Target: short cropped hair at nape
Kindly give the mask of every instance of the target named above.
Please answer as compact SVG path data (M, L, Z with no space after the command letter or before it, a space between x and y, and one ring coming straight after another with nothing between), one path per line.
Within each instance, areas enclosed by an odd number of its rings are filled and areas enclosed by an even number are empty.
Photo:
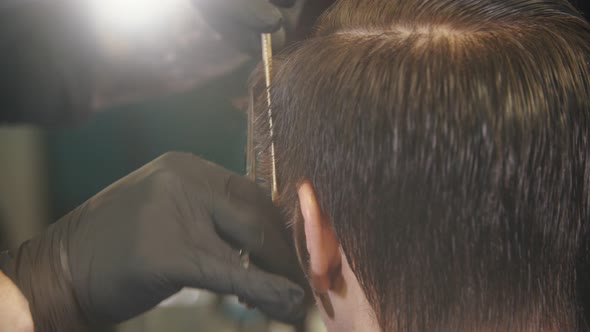
M300 221L296 192L303 178L311 182L323 211L330 220L345 253L384 331L574 331L587 329L580 291L580 276L587 263L590 208L590 26L566 1L552 0L348 0L338 2L320 20L313 37L284 54L273 79L271 93L280 202L295 228ZM259 136L261 159L268 160L268 125L261 105Z

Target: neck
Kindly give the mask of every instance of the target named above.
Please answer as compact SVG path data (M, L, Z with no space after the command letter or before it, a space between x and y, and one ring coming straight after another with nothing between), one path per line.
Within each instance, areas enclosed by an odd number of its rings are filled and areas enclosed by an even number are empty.
M381 331L375 317L375 314L351 268L344 254L342 253L342 263L340 277L334 284L338 285L324 294L316 295L316 300L326 326L329 331L342 331L346 332L350 331L375 332Z

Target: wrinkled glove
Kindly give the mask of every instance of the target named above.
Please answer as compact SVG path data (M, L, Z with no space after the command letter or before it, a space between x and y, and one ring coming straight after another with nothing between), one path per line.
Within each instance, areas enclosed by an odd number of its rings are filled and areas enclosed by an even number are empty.
M37 332L56 331L81 331L90 326L100 326L120 322L146 311L184 287L202 288L225 294L235 294L275 318L290 321L300 318L304 290L287 278L297 279L300 274L295 257L282 230L283 221L267 195L254 183L241 176L189 154L168 153L113 184L64 217L39 236L22 244L3 269L28 299ZM252 263L247 269L241 260L239 248L251 251Z
M290 12L290 8L297 7L295 3L301 3L305 0L192 0L195 5L202 13L205 21L228 41L240 50L250 54L257 54L261 52L260 39L260 33L273 33L273 48L281 48L286 43L287 33L292 32L295 28L296 19L292 17L295 13Z

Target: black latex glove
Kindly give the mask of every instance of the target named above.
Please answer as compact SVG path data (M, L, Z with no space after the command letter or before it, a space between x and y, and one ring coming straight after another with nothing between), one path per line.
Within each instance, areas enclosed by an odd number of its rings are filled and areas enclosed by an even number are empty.
M218 32L227 40L239 49L251 54L257 54L261 52L260 39L260 33L276 33L273 36L273 48L280 48L285 42L286 38L285 34L294 29L292 20L284 20L285 10L287 8L293 7L295 3L302 0L192 0L195 5L199 8L208 24Z
M298 271L296 260L280 229L283 222L267 195L254 182L190 154L168 153L115 183L64 217L40 236L24 243L4 269L29 301L37 332L56 331L82 331L84 325L98 326L123 321L149 309L185 286L208 289L220 293L237 295L275 318L288 321L299 319L304 290L283 276L296 278ZM252 264L246 270L241 262L238 248L251 250Z

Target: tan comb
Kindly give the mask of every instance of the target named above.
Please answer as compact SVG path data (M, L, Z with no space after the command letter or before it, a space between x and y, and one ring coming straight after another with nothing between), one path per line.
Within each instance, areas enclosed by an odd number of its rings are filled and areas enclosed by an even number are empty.
M276 169L275 150L273 136L274 136L272 111L271 104L271 96L270 91L272 68L272 47L271 34L267 33L261 35L262 47L262 58L265 71L265 77L267 101L268 107L269 129L271 145L271 156L272 178L272 182L271 193L273 202L276 202L278 198L277 178Z

